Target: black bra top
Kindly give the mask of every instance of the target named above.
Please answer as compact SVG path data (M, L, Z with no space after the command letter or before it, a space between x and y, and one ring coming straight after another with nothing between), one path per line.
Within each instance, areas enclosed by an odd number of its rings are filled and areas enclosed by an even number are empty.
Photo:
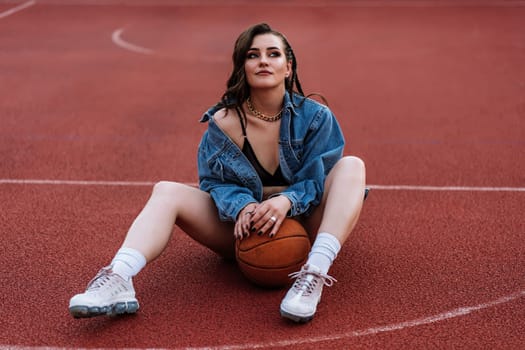
M273 175L266 170L260 163L257 158L253 149L247 138L246 131L244 124L241 116L240 120L244 138L244 141L242 149L242 153L245 155L256 171L262 182L263 186L287 186L288 184L282 173L280 164L277 169Z

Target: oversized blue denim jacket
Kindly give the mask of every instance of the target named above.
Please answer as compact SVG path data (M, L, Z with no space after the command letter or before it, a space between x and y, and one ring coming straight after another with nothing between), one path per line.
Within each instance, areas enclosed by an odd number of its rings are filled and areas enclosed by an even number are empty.
M280 165L283 176L291 185L279 194L286 196L292 204L289 216L307 215L313 207L319 204L323 194L325 178L336 162L343 156L344 138L338 122L329 108L311 99L294 94L292 102L290 95L285 93L282 117L280 129L279 149ZM210 193L218 209L219 217L222 221L235 221L239 213L247 204L262 201L263 195L263 185L254 168L238 146L215 123L213 116L221 107L213 106L203 116L200 122L208 122L208 128L205 132L199 145L198 158L199 185L202 190Z

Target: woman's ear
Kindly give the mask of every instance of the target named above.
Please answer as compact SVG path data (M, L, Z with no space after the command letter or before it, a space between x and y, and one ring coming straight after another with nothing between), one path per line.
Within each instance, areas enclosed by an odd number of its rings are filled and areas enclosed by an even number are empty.
M287 62L287 70L286 75L285 73L286 78L290 77L290 76L292 72L292 62L291 60Z

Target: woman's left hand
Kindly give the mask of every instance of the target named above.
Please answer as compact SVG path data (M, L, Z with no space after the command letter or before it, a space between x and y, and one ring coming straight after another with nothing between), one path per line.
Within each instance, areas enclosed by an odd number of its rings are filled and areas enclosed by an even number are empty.
M273 237L278 231L287 214L291 207L291 202L284 194L267 199L259 204L254 211L251 217L251 233L256 233L260 235L268 233L270 237Z

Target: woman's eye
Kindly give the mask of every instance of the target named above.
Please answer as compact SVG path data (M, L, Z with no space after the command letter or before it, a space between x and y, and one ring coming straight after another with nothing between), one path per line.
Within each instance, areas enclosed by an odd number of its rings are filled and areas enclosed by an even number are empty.
M272 57L280 57L281 55L282 54L278 51L274 51L276 52L271 52L269 56Z
M247 56L248 60L249 59L257 58L259 56L255 53L248 53Z

